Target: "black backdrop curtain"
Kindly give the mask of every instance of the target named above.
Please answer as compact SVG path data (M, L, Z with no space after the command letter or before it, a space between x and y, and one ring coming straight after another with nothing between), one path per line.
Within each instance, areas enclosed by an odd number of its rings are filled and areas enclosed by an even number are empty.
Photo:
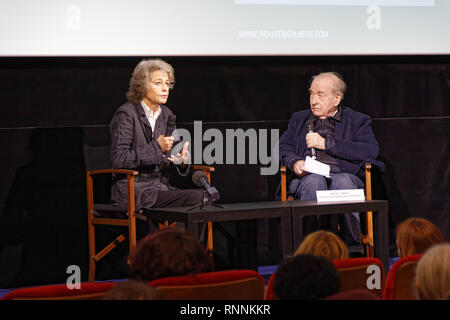
M162 57L175 67L176 84L167 104L177 115L178 126L192 130L194 120L203 120L203 129L277 129L283 132L292 113L298 110L308 108L308 87L311 76L320 72L333 70L341 73L349 87L343 104L373 117L373 128L381 147L380 158L387 166L387 172L375 177L375 198L389 199L391 228L408 216L421 216L433 221L450 241L449 220L449 203L450 71L449 56L398 56L290 57ZM84 177L82 156L74 156L73 151L81 152L80 144L109 145L109 122L115 110L124 102L130 76L140 57L97 57L93 58L0 58L0 142L3 150L0 163L3 170L0 186L1 230L3 245L24 242L30 229L37 228L44 233L53 232L58 234L61 243L74 246L73 238L79 238L78 249L67 252L59 249L60 261L78 261L81 266L86 264ZM225 165L219 164L213 178L225 202L238 202L272 200L280 176L260 176L259 165ZM25 197L44 198L48 201L31 202L32 212L44 212L59 216L59 222L32 226L9 216L23 215L24 206L18 206L19 196ZM58 189L57 198L72 200L58 201L49 196L49 189ZM38 136L40 161L35 160L36 151L32 146ZM24 172L31 175L33 180L25 179ZM52 164L57 170L51 170L47 164ZM54 231L66 228L66 233ZM74 205L74 194L79 201ZM26 193L20 183L27 186ZM30 185L29 181L40 181Z

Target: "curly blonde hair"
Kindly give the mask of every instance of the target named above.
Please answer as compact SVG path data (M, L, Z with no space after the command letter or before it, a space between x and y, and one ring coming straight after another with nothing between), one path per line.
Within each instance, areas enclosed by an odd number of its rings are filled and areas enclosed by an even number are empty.
M294 255L307 254L312 254L318 256L323 256L331 260L336 260L345 259L349 258L348 249L344 242L336 235L334 233L327 231L322 230L311 233L307 236L300 245L294 254Z
M446 243L442 244L438 244L433 246L426 251L420 259L416 267L415 286L416 297L421 300L450 300L450 244Z
M166 72L168 75L171 90L174 86L175 82L174 70L172 66L166 62L162 60L158 59L145 59L138 63L133 72L130 81L129 85L129 89L126 95L127 100L133 103L139 103L147 93L148 89L148 85L151 79L150 76L151 72L160 70Z

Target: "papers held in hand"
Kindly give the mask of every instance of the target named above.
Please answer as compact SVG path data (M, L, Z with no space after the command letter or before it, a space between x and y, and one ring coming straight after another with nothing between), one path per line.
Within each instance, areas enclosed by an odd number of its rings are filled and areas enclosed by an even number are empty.
M307 156L305 160L305 163L302 169L304 171L321 175L329 178L330 176L330 166L314 159L308 156Z
M350 201L365 201L364 193L364 189L346 189L344 190L316 190L317 200L318 203L323 202ZM326 164L320 162L308 156L307 155L305 162L304 167L301 169L307 172L318 174L329 178L330 170L330 166Z

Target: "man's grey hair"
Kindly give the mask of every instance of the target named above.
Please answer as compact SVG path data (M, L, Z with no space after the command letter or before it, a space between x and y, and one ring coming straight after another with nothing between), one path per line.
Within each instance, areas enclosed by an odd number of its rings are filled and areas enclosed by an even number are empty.
M343 97L347 89L347 86L343 79L343 77L338 73L333 71L331 72L325 72L312 76L311 80L311 84L315 78L326 76L327 77L331 76L336 78L336 81L334 81L334 88L335 92L340 93Z
M166 72L168 75L171 90L174 86L175 82L174 71L173 67L165 61L158 59L145 59L138 63L133 72L130 81L129 85L129 89L126 95L127 100L133 103L139 103L147 93L148 89L149 82L151 81L150 74L151 72L160 70Z

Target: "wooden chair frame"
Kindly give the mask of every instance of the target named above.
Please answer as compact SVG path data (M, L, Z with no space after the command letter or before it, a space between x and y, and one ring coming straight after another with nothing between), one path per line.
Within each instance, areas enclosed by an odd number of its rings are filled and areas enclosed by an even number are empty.
M366 247L366 253L367 257L374 257L374 240L373 236L374 232L373 227L373 212L369 210L366 214L366 227L365 234L361 234L361 238L363 243ZM371 172L372 166L369 162L364 164L365 178L365 192L366 200L372 200L372 193ZM281 179L281 201L286 201L293 200L292 196L287 197L287 180L286 176L287 172L287 168L284 164L280 167Z
M136 245L136 219L135 202L134 177L138 175L138 172L133 170L119 169L104 169L100 170L86 171L87 197L88 225L89 253L89 273L88 282L94 282L95 278L96 263L117 246L117 245L125 240L125 236L121 234L104 248L97 253L96 254L95 237L95 225L104 225L128 227L129 243L129 252L132 253ZM128 195L127 219L105 218L95 217L96 211L94 207L93 176L101 174L125 174L127 179Z
M92 283L95 279L96 263L99 261L119 244L127 238L122 234L117 237L100 251L96 253L95 236L95 225L99 225L120 226L128 228L129 248L130 256L136 247L136 217L145 220L147 218L136 212L135 203L135 198L134 179L139 173L139 171L123 169L103 169L99 170L86 171L87 203L88 221L89 257L89 272L88 281ZM104 218L96 216L97 212L94 203L94 195L93 176L101 174L125 174L127 179L128 202L126 219L114 218ZM213 231L212 222L208 221L207 248L210 255L213 251ZM198 165L193 166L193 170L202 170L207 176L209 183L211 180L211 172L216 171L213 167Z

